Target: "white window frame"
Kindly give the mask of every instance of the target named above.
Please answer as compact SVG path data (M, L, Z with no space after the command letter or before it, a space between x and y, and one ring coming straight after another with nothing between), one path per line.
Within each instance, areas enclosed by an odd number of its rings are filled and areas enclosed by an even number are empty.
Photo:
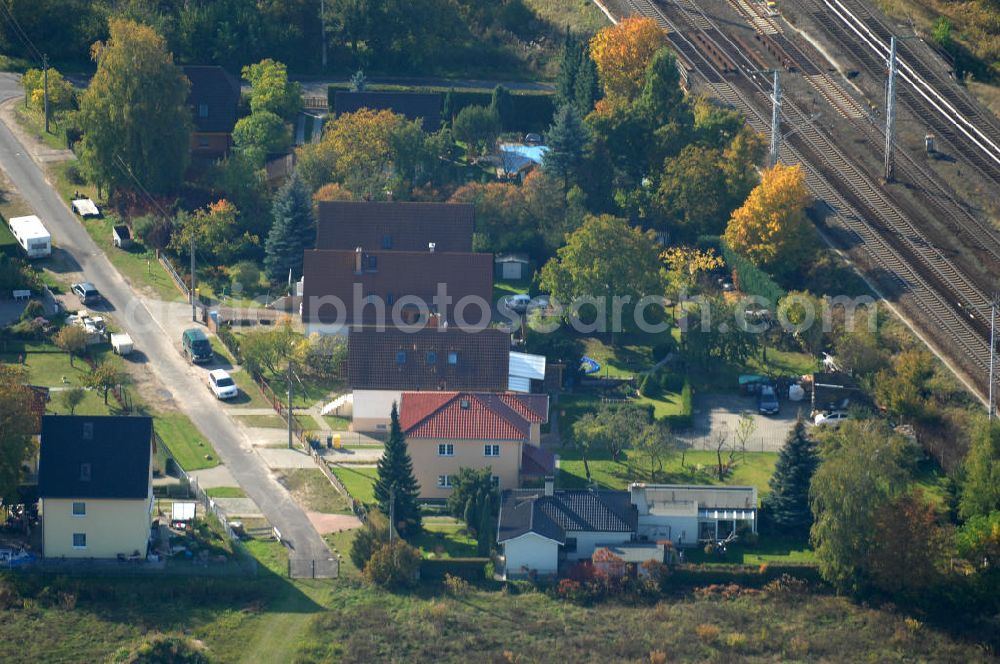
M86 501L73 501L71 505L71 513L74 518L79 518L87 516ZM77 505L82 505L83 507L82 512L77 513L76 508Z
M444 457L450 457L454 456L454 444L446 443L438 443L438 455Z
M73 544L72 545L74 549L86 549L87 547L86 541L87 541L87 533L72 533L72 540ZM76 536L82 536L84 544L80 545L76 544Z
M441 489L448 489L452 488L452 475L439 475L437 481L437 487Z
M484 444L484 456L489 457L500 457L500 444Z

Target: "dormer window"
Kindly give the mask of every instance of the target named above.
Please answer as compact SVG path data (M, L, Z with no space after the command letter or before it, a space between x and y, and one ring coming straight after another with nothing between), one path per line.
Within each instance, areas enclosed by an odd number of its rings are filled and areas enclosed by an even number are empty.
M406 351L399 351L396 353L395 360L397 365L404 365L406 362Z
M80 481L88 482L91 481L91 463L82 463L80 466Z
M431 351L427 351L425 358L426 364L429 366L435 365L437 357L435 352Z
M387 250L392 248L393 240L391 235L384 235L382 239L382 248Z
M366 270L369 272L377 272L377 256L373 255L367 255L367 261Z
M93 422L84 422L83 425L82 436L83 440L93 440Z
M448 365L457 365L458 359L458 354L455 350L448 353Z
M468 410L470 407L470 401L467 399L462 399L460 402L460 408L464 410Z

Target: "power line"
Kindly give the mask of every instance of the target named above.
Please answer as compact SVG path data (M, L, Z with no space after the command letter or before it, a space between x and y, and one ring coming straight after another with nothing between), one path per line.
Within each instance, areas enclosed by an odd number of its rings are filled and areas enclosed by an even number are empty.
M34 52L33 58L41 62L44 59L42 54L37 48L17 21L6 2L0 2L0 9L4 11L4 16L12 26L16 35L29 50Z

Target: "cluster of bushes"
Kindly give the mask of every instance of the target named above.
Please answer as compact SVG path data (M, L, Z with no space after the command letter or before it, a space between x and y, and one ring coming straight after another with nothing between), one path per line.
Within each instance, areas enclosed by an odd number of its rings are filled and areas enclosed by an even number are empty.
M547 590L552 597L580 604L587 604L611 597L622 597L635 599L655 597L662 593L672 572L668 566L660 562L651 560L638 565L624 565L615 573L611 573L586 561L578 563L571 568L567 576Z
M388 521L385 516L373 509L368 515L368 522L358 533L353 541L349 555L353 563L360 569L365 580L372 584L391 589L411 587L417 584L421 567L422 558L418 550L398 537L390 542Z
M639 393L645 397L655 399L659 398L665 393L677 393L682 391L686 382L684 374L678 372L661 370L654 372L640 375L637 385Z
M770 304L770 309L774 311L777 303L786 293L769 275L751 263L750 260L733 251L726 243L720 242L722 253L727 265L732 271L735 286L742 292L765 298Z

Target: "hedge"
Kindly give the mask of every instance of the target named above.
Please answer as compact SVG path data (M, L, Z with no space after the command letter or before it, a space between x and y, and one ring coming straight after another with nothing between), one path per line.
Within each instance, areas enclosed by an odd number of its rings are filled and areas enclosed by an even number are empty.
M663 418L673 430L689 429L692 425L693 415L693 391L689 379L685 376L683 387L681 391L681 411L679 414L669 415Z
M446 574L459 577L469 581L482 581L485 576L485 567L490 558L453 558L451 559L424 559L421 564L420 573L422 580L443 580Z
M219 339L232 355L236 362L241 363L242 359L240 353L240 349L239 342L235 335L227 325L223 323L217 326L216 333Z
M778 565L766 564L760 566L728 565L690 565L675 568L671 574L669 583L673 585L690 586L699 586L734 583L746 587L760 587L785 574L809 583L818 584L823 583L817 566L805 564L799 565L782 564Z
M732 250L725 242L720 242L721 250L726 263L733 272L739 291L762 297L768 301L770 309L774 312L778 301L787 293L770 276L752 264L749 260Z

